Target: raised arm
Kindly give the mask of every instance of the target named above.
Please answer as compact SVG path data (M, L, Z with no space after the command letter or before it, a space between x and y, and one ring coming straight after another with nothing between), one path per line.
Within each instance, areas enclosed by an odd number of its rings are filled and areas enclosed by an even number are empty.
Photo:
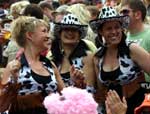
M86 82L87 86L91 87L95 87L96 78L96 74L94 68L94 62L93 61L94 57L93 59L94 54L90 54L92 53L88 54L84 60L84 66L83 71L85 75Z
M123 97L122 101L119 96L115 90L109 90L107 94L106 101L105 100L106 110L107 114L126 114L127 108L127 103L125 97Z

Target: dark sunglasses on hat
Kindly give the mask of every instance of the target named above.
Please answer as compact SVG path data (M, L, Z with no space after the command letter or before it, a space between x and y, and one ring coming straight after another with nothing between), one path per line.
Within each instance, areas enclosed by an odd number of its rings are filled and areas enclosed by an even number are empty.
M125 9L119 12L121 13L119 14L123 15L127 15L131 12L129 11L131 10Z

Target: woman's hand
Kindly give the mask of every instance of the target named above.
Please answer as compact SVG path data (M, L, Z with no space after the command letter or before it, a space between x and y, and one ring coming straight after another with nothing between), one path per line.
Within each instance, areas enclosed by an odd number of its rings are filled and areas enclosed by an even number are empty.
M3 73L2 76L1 84L5 84L3 85L7 84L8 81L11 75L12 76L15 78L19 77L18 76L18 70L20 69L21 65L20 61L15 59L16 60L13 60L7 64L6 68L5 68Z
M18 60L14 60L10 62L9 62L6 68L6 70L7 68L9 72L10 70L10 73L14 76L16 76L16 74L20 68L21 66L20 61Z
M78 69L73 66L75 65L72 65L70 69L70 74L71 78L74 83L76 87L83 88L85 88L86 84L85 83L85 79L83 71Z
M106 102L105 100L106 110L107 114L126 114L127 107L127 103L125 97L123 97L122 102L119 96L115 90L111 90L107 93Z

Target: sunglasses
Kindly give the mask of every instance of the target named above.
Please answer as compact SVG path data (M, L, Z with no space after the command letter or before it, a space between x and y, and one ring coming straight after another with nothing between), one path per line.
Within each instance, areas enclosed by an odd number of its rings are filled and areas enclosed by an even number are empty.
M125 10L120 11L120 14L124 15L128 15L130 12L131 11L127 9L123 9Z

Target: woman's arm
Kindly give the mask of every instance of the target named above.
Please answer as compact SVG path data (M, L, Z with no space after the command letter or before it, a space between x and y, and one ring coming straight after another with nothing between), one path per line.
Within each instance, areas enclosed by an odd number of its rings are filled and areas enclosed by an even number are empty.
M96 94L95 92L94 97L97 103L102 104L104 103L107 92L108 88L107 90L107 87L102 84L98 77L99 77L100 68L99 67L99 57L98 59L95 55L94 60L94 69L96 73Z
M148 52L138 45L134 43L133 42L130 46L130 53L131 57L135 63L137 63L140 67L142 69L147 73L150 73L150 54Z
M84 65L83 70L85 77L85 81L87 86L95 87L96 79L96 74L94 68L94 64L93 60L94 54L89 53L85 58L84 56L83 63Z

